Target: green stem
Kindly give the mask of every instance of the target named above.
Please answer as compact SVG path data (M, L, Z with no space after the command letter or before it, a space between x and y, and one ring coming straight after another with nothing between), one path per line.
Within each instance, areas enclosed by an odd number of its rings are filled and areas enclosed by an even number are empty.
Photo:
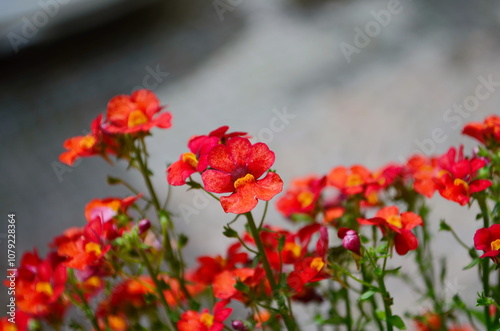
M380 289L386 317L386 327L387 331L393 331L393 327L390 320L392 316L391 303L392 305L392 299L386 288L385 282L384 277L385 279L385 273L387 260L388 256L384 257L383 265L379 276L375 273L377 280ZM374 268L376 268L376 263L370 257L370 260Z
M482 261L482 278L484 295L488 297L490 295L489 274L490 273L489 266L489 258L483 258ZM484 196L479 196L477 200L482 214L483 220L483 224L484 228L489 228L489 213L487 204ZM492 322L490 318L489 311L489 306L484 306L484 311L485 323L488 331L493 330Z
M347 331L352 331L352 325L351 306L349 292L348 287L349 289L347 276L344 275L344 283L345 283L347 287L343 289L344 293L345 300L346 318L345 316Z
M142 248L138 248L138 251L147 269L150 276L155 284L156 291L161 303L164 307L167 314L167 319L170 324L170 317L172 312L171 309L166 300L162 290L163 286L162 285L158 279L158 275L152 267L150 262L148 258ZM173 328L171 326L167 328L170 330Z
M296 323L293 317L290 313L285 301L281 295L272 270L268 261L263 244L260 238L259 231L258 230L251 212L245 214L247 219L247 223L254 239L260 255L263 267L272 290L275 297L276 302L281 313L285 324L288 330L293 331L297 330Z

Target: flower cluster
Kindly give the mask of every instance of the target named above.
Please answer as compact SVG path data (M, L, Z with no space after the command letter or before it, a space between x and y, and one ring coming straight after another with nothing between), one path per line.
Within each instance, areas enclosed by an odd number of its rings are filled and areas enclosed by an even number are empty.
M266 144L252 141L247 132L229 132L229 127L223 126L205 135L193 136L187 143L188 150L168 166L166 182L153 182L145 139L153 128L170 128L171 113L163 112L157 97L150 91L140 89L129 96L116 96L108 103L105 120L100 114L92 123L90 134L66 140L60 159L71 166L80 157L101 156L109 162L111 156L125 160L143 176L146 189L143 193L122 179L109 177L107 183L124 186L132 192L132 196L92 199L82 211L83 226L69 228L50 242L47 254L43 257L35 250L24 253L16 274L15 317L0 318L0 330L39 330L43 328L103 331L152 330L206 331L235 330L300 330L301 326L293 312L296 305L311 305L316 312L307 322L338 329L363 330L376 327L380 330L406 329L405 321L391 310L395 300L385 284L389 276L398 277L415 288L421 307L404 315L421 331L448 330L474 331L480 323L487 331L499 329L500 284L491 282L490 271L500 264L500 118L493 114L482 123L468 123L462 132L478 140L481 145L467 156L462 146L434 156L414 155L401 164L390 163L374 171L362 165L332 167L322 175L311 175L293 180L288 188L276 201L277 210L288 220L293 230L266 222L268 203L283 190L283 180L272 168L276 157ZM484 223L465 243L443 219L440 230L450 232L472 259L467 268L478 266L483 286L477 302L484 312L468 306L458 293L450 302L442 292L447 268L442 267L438 281L431 240L428 200L436 193L460 206L480 206L477 218ZM221 255L205 253L191 266L182 255L189 238L175 231L176 215L168 207L169 196L163 204L154 186L168 184L207 191L226 213L236 214L222 232L229 239L227 251ZM413 262L418 271L410 275L392 259L394 252ZM256 223L255 208L260 201L265 201L264 212ZM246 220L238 232L231 226L241 218ZM467 323L459 323L459 314L468 318ZM315 309L320 302L329 309Z

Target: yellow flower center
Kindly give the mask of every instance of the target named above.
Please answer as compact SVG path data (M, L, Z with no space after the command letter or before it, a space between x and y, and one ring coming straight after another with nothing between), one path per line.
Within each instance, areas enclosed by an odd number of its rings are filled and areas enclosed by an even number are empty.
M189 152L182 154L182 161L190 165L194 168L196 168L198 164L198 161L195 154L190 152Z
M118 211L121 205L120 201L118 200L114 200L108 204L108 207L115 211Z
M315 257L311 262L310 266L311 268L316 270L319 271L323 268L324 264L324 263L321 257Z
M494 250L500 250L500 239L498 239L494 241L491 244L491 249Z
M80 140L79 145L82 149L91 149L94 145L96 141L96 140L93 136L89 135L86 135Z
M200 318L200 322L206 326L207 328L211 328L214 322L214 316L208 313L202 313Z
M128 123L127 123L129 128L137 126L148 122L148 119L143 112L139 110L136 110L131 112L128 118Z
M466 192L469 192L469 187L468 183L463 180L459 178L456 178L454 181L454 185L457 186L462 186L464 188Z
M392 215L387 219L387 223L388 223L398 228L402 228L402 226L401 217L398 215Z
M101 284L101 279L97 276L93 276L86 280L84 284L89 287L94 288L98 288Z
M254 182L255 180L254 176L251 174L246 174L245 176L237 179L234 183L234 188L237 189L241 186Z
M119 330L119 331L128 329L127 328L127 325L125 320L121 317L114 315L109 315L108 318L109 327L113 330Z
M366 196L366 198L369 204L374 205L378 203L379 201L378 195L377 192L374 191L370 193Z
M300 193L297 198L302 208L309 206L313 202L314 198L314 194L312 192L308 191L304 191Z
M347 187L351 187L361 185L364 183L363 180L359 174L352 174L348 176L346 184Z
M47 295L48 296L52 296L53 294L53 290L51 284L48 282L38 282L35 289L37 293L43 293Z
M284 246L284 250L286 251L290 251L296 259L297 258L300 256L302 250L300 246L297 244L293 242L287 242Z
M95 253L95 255L100 256L102 253L100 246L96 243L92 242L90 242L85 245L85 249L86 253L90 253L91 252Z

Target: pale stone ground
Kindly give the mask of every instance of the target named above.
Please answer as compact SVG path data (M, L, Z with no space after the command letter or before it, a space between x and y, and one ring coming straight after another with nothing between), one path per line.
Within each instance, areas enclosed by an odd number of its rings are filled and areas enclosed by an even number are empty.
M150 139L155 183L162 196L166 194L164 175L165 164L174 161L185 149L185 143L192 134L204 134L221 125L228 124L235 130L243 130L267 142L277 155L276 168L285 181L309 173L326 173L332 166L362 163L374 169L390 161L396 161L419 149L416 141L430 140L434 131L442 129L446 138L433 143L432 153L443 153L449 146L464 142L469 149L474 143L460 135L460 128L466 121L483 119L487 114L498 113L500 94L495 90L471 112L466 111L452 122L444 117L449 109L475 93L481 75L500 82L498 33L500 6L493 2L445 1L436 6L432 1L415 2L401 0L401 10L348 64L338 45L343 42L352 44L356 27L364 28L374 18L369 12L386 9L388 1L327 2L305 7L283 1L244 1L231 12L226 12L222 23L211 4L200 5L187 10L179 10L145 27L140 26L128 36L115 40L106 35L83 44L94 51L84 52L64 48L51 59L25 65L20 76L10 70L1 85L3 155L1 165L4 180L0 193L4 211L15 211L18 216L18 254L34 246L44 247L48 240L69 226L83 224L82 206L91 198L122 193L119 189L102 186L105 176L112 169L100 160L85 160L59 180L52 167L65 137L79 134L115 94L124 93L141 84L148 67L171 73L154 89L175 117L173 129L155 132L155 138ZM194 193L174 187L171 208L179 214L177 228L191 237L186 255L191 262L197 255L222 253L228 242L218 234L229 219L216 202L193 201ZM457 290L472 303L479 288L473 272L459 271L470 260L447 233L437 233L435 246L436 254L448 256L449 270L446 293L451 297ZM457 226L457 232L468 244L479 224L474 221L475 214L437 196L431 226L437 230L440 217ZM403 284L393 282L389 287L395 294L395 313L402 313L409 305L410 293ZM266 135L273 119L285 111L293 116L269 140ZM182 218L179 208L182 204L192 206L202 205L198 215ZM267 219L274 224L287 225L273 210ZM131 176L130 180L140 186L140 178ZM126 165L119 164L121 175Z

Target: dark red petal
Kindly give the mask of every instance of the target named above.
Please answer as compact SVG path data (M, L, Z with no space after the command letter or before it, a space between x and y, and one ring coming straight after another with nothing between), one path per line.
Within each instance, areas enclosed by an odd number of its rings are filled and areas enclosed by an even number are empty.
M474 193L482 191L486 189L492 185L492 183L490 180L482 179L477 179L479 180L475 180L469 184L469 191L471 194Z
M197 171L189 164L181 160L178 160L170 165L167 170L168 174L167 175L167 180L170 185L179 186L184 185L187 178Z
M208 162L211 167L217 170L224 171L222 172L230 173L234 170L235 166L232 160L231 154L228 147L224 145L218 145L213 147L208 156Z
M252 146L249 139L240 137L235 137L228 140L227 145L229 152L235 165L240 166L246 166L249 159L250 150Z
M231 178L231 175L228 173L216 170L206 170L202 175L202 179L204 186L205 190L216 193L226 193L234 191L234 185Z
M396 234L394 238L395 240L395 245L396 251L399 255L403 255L407 254L409 250L415 250L418 246L418 240L415 235L411 232L403 229L401 232Z
M250 149L248 160L247 168L250 173L257 179L261 177L274 163L275 159L275 155L274 152L270 151L267 145L263 143L255 143Z

